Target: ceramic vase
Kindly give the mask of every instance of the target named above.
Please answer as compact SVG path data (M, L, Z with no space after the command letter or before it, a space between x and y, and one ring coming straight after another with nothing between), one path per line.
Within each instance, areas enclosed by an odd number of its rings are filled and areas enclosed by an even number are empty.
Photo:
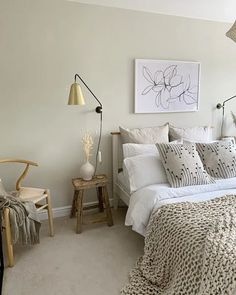
M80 170L80 174L83 179L89 181L87 180L91 180L94 175L95 169L93 165L88 161L86 161L86 163L81 166Z

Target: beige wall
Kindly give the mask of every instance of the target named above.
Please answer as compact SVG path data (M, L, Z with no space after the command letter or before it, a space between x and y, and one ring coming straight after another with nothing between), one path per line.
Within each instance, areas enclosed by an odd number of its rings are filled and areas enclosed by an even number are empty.
M54 198L53 207L65 206L71 203L71 178L77 176L83 157L81 146L81 134L86 130L97 130L99 117L93 111L97 104L85 90L87 104L84 108L66 106L69 87L75 72L80 73L104 104L104 127L102 147L103 155L103 162L99 170L111 175L111 140L108 132L117 129L120 124L129 127L159 125L168 121L179 126L188 126L210 124L215 125L215 136L219 126L220 111L215 110L215 105L221 99L236 94L236 44L224 36L230 25L228 24L197 20L117 9L83 5L73 2L41 0L0 0L0 120L1 136L0 157L10 156L30 159L40 163L40 168L33 168L26 184L50 187ZM193 61L201 61L201 94L200 111L193 113L159 114L133 114L134 94L134 58L167 59ZM0 169L0 174L9 189L17 170L5 166ZM227 105L228 109L236 108L236 101ZM228 134L235 134L236 129L228 130ZM229 119L228 126L233 123Z

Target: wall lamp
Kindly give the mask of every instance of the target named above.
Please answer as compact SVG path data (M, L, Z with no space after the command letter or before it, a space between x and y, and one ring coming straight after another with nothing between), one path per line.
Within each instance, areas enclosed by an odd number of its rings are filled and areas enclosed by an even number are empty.
M97 102L99 105L96 107L95 112L99 114L100 114L100 121L99 136L97 149L96 156L96 160L94 176L96 173L98 159L100 163L101 161L101 154L100 149L102 130L102 124L103 118L102 114L103 108L102 104L100 101L89 87L81 77L80 75L76 74L75 74L74 78L74 82L71 86L69 95L68 104L69 105L85 105L85 102L81 87L80 86L77 82L77 78L80 80Z
M226 36L233 40L235 43L236 41L236 20L235 22L228 32L227 31Z
M236 98L236 95L233 96L227 99L221 103L218 103L216 106L217 109L222 109L222 115L221 130L221 138L223 135L224 122L225 110L225 103L235 98Z
M216 106L217 109L222 109L222 114L221 131L221 138L223 135L224 122L225 110L225 103L235 98L236 98L236 94L235 96L233 96L227 99L221 103L218 103ZM233 40L235 43L236 41L236 20L235 23L233 25L226 34L226 36Z
M98 113L102 113L102 105L100 101L95 95L85 82L81 77L80 75L76 74L75 73L74 79L74 83L71 85L70 92L69 96L68 105L85 105L85 101L83 95L80 85L76 82L77 78L79 78L79 79L84 85L92 95L98 103L100 105L96 107L95 111Z

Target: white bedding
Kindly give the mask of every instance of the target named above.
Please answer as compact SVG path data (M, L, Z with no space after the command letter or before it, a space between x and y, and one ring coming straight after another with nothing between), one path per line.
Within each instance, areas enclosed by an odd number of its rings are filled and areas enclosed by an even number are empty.
M178 188L172 188L167 184L161 184L151 185L141 189L135 192L131 195L130 202L126 218L125 224L128 226L132 226L132 229L145 237L145 232L152 210L160 207L163 205L173 203L188 201L196 202L203 201L226 195L232 194L236 194L236 177L233 178L217 180L214 184L191 186L184 187Z

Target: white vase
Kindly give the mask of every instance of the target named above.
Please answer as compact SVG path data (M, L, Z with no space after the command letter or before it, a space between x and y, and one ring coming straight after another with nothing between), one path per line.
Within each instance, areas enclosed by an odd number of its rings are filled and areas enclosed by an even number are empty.
M81 166L80 171L80 176L85 180L91 180L94 175L95 169L93 165L88 161L86 161L86 163Z

